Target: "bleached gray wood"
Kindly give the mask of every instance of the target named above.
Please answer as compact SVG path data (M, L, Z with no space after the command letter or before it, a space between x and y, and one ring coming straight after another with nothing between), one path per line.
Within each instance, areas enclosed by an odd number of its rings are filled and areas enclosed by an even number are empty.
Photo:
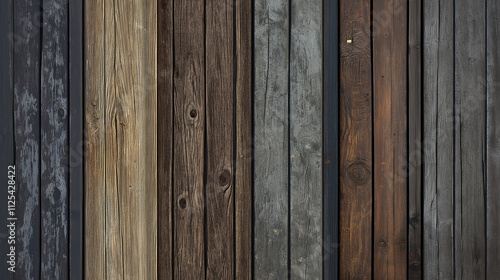
M291 4L290 65L290 207L290 279L322 279L322 116L322 0L292 0ZM333 111L337 108L329 108Z
M286 279L288 275L288 235L289 193L288 152L289 148L288 111L289 101L288 97L289 35L289 11L288 0L255 0L254 5L254 73L255 77L254 90L254 214L254 263L255 279Z

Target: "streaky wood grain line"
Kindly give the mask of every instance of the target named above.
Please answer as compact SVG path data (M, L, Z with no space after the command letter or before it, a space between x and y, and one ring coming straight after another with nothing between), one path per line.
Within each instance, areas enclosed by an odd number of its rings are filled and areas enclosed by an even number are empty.
M374 146L374 239L373 253L374 255L373 272L374 279L403 279L407 277L407 152L407 28L407 0L386 1L382 0L373 0L373 62Z
M237 1L235 9L236 25L235 39L236 49L236 136L235 187L235 247L235 267L236 279L247 280L253 279L252 266L253 259L252 244L253 237L252 230L253 191L252 154L253 133L252 124L252 37L252 1Z
M204 153L205 113L205 54L204 43L205 39L204 18L204 1L198 0L185 0L174 2L174 97L174 146L173 173L174 179L173 190L174 228L174 279L205 279L205 239L204 232L205 222L204 169L205 157Z
M290 109L290 139L289 146L290 159L289 163L290 177L290 246L289 250L290 278L295 279L319 279L323 278L322 269L322 218L323 187L322 180L322 19L322 0L309 1L303 0L290 1L291 9L290 20L291 28L290 33Z
M289 138L289 44L289 6L288 1L255 0L254 5L254 75L255 79L254 89L254 202L255 223L254 228L254 270L256 279L284 279L288 277L289 211Z
M365 278L372 278L372 203L373 198L372 181L372 80L371 40L369 30L371 18L371 3L367 0L358 0L354 1L340 0L340 7L340 148L340 244L340 279Z
M12 38L14 45L13 61L14 91L14 122L15 132L17 189L18 193L16 204L16 211L18 215L16 246L18 255L15 279L40 279L41 249L40 198L41 194L40 189L40 106L41 36L42 20L41 1L33 1L21 0L14 1L13 12L13 31Z
M173 188L172 184L173 156L173 71L174 66L173 61L173 53L174 49L173 40L173 11L174 1L168 0L158 0L158 103L157 107L158 113L158 208L158 279L173 279L173 231L172 194Z

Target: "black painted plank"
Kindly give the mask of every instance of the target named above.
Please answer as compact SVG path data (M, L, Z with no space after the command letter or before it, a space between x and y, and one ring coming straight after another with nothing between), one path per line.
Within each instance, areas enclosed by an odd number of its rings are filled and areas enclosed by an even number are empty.
M74 0L69 2L69 154L69 212L69 255L70 259L69 266L69 275L72 280L83 279L83 174L83 163L84 159L83 142L83 49L83 0Z
M339 106L338 102L339 94L339 62L338 25L339 21L338 12L338 0L325 0L323 4L323 55L324 59L323 64L323 148L324 151L323 161L323 212L324 220L323 231L323 261L324 279L338 279L339 275L339 178L339 159L339 153L338 148L339 134Z
M17 200L18 228L16 239L18 258L15 279L40 279L40 186L40 64L40 41L42 22L41 1L25 0L15 0L14 4L13 19L14 24L13 37L14 48L13 57L14 111L15 142L16 150L16 169L18 192Z
M41 264L41 278L46 279L67 279L69 266L68 243L68 215L69 178L68 173L69 152L68 81L68 6L66 0L43 0L43 23L41 64L41 220L42 241Z

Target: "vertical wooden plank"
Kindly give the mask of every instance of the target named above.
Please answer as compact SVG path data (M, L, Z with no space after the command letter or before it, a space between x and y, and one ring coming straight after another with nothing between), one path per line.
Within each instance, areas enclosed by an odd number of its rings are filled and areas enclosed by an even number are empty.
M105 89L105 17L103 0L90 0L85 2L85 120L85 132L86 136L85 149L86 153L85 166L85 279L106 279L106 188L105 177L106 155L105 146L106 142L105 119L106 110Z
M487 219L486 238L487 250L486 275L487 279L496 279L500 273L500 252L495 249L500 247L500 241L497 237L500 236L500 223L498 223L498 218L500 214L500 203L497 201L500 196L500 191L498 187L498 182L500 182L500 175L498 171L500 168L500 138L500 113L498 109L500 105L500 96L498 92L500 89L500 54L498 50L498 45L500 41L500 3L497 1L489 0L486 2L487 20L487 31L486 35L487 41L486 57L487 67L487 124L486 128L487 132L487 178L486 176L487 187L486 191Z
M255 0L254 5L254 75L255 79L254 90L254 181L255 220L254 229L254 270L256 279L283 279L288 277L289 213L289 117L289 100L288 96L289 86L289 8L288 1Z
M205 225L204 208L204 161L205 105L205 55L204 44L205 38L204 1L198 0L174 1L174 68L174 147L173 174L174 178L173 191L174 231L174 279L205 279L205 248L204 229Z
M354 1L340 0L340 7L340 149L340 224L341 228L340 267L340 279L367 278L372 278L372 142L372 73L370 31L371 11L371 1L365 0L358 0Z
M40 93L40 63L41 45L40 45L42 22L41 1L22 1L14 1L14 29L13 33L14 51L13 57L14 65L14 125L15 129L16 163L18 194L17 200L18 226L16 245L18 257L15 279L40 279L41 228L40 219Z
M41 45L41 113L41 243L41 278L65 279L69 277L68 248L69 239L68 220L69 216L68 209L69 186L68 165L69 154L68 147L69 142L68 91L68 5L63 4L64 0L43 1L43 31Z
M205 200L206 208L206 279L229 279L234 277L234 134L234 67L234 17L233 0L220 1L214 0L207 0L206 5L206 53L206 149L207 159L205 175L207 179Z
M422 260L421 256L422 240L422 228L421 224L422 218L422 159L421 155L422 149L422 140L421 135L422 127L421 123L422 115L422 92L421 85L422 81L421 76L422 71L421 62L421 28L422 24L421 19L421 0L409 0L408 5L408 72L408 168L408 254L408 279L422 279Z
M323 2L323 243L323 267L324 279L337 279L339 276L339 239L340 227L339 219L340 215L339 210L339 140L339 40L339 0L329 0Z
M11 194L7 191L14 191L14 195L20 195L14 183L14 189L10 188L8 175L16 175L9 172L9 166L15 165L14 156L15 151L14 142L14 131L13 84L13 63L12 59L13 49L13 40L10 38L13 33L13 0L2 0L0 4L2 8L0 12L0 66L0 87L0 94L2 101L0 105L0 153L3 157L0 157L0 173L3 177L0 180L2 186L5 186L0 196L0 205L6 208L9 204L8 199ZM2 254L0 258L0 269L6 279L12 279L13 273L7 269L12 266L7 263L11 257L6 255L10 253L10 247L16 244L9 244L10 229L6 226L1 228L0 233L0 251ZM0 221L8 221L9 217L7 209L0 209Z
M236 47L236 143L235 178L235 234L236 242L235 255L235 273L237 279L246 280L252 279L252 262L253 258L252 245L252 206L253 202L252 197L252 188L253 184L252 175L252 137L253 132L252 127L252 29L252 1L236 1L235 11L236 23L235 41Z
M456 157L455 168L456 177L460 177L461 181L457 182L455 191L461 204L455 207L455 218L462 220L455 227L455 233L460 231L461 237L456 236L455 246L456 262L456 279L484 279L486 275L486 227L485 223L486 173L486 108L485 104L486 96L486 60L486 37L486 5L486 1L482 0L472 2L464 0L456 0L455 5L455 47L456 51L455 62L455 81L456 133L460 135L455 144L460 146L460 154Z
M69 278L77 280L83 278L83 240L84 236L83 217L83 164L84 159L83 148L83 118L84 114L83 109L83 38L83 9L84 9L82 0L76 0L69 3L69 157L69 249Z
M173 177L172 173L173 147L173 45L173 1L167 0L158 0L158 103L157 107L158 113L158 205L158 279L173 279L173 247L172 192L172 182Z
M407 127L407 5L407 0L386 1L382 0L373 0L373 73L374 135L374 250L373 279L403 279L407 277Z
M454 206L454 149L454 49L453 45L454 19L454 1L425 1L424 6L424 70L423 74L424 112L424 145L423 149L424 163L424 190L423 207L424 211L423 252L424 263L423 274L425 279L445 278L449 279L454 277Z
M290 22L291 26L290 43L290 157L290 277L294 279L319 279L323 278L322 269L322 223L323 219L322 212L323 191L322 178L322 0L294 0L290 1L291 9Z

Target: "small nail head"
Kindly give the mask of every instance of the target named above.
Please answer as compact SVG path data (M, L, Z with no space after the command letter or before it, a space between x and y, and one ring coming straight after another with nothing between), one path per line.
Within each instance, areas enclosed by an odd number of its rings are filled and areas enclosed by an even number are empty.
M348 44L352 43L352 41L353 40L349 39L347 41Z

